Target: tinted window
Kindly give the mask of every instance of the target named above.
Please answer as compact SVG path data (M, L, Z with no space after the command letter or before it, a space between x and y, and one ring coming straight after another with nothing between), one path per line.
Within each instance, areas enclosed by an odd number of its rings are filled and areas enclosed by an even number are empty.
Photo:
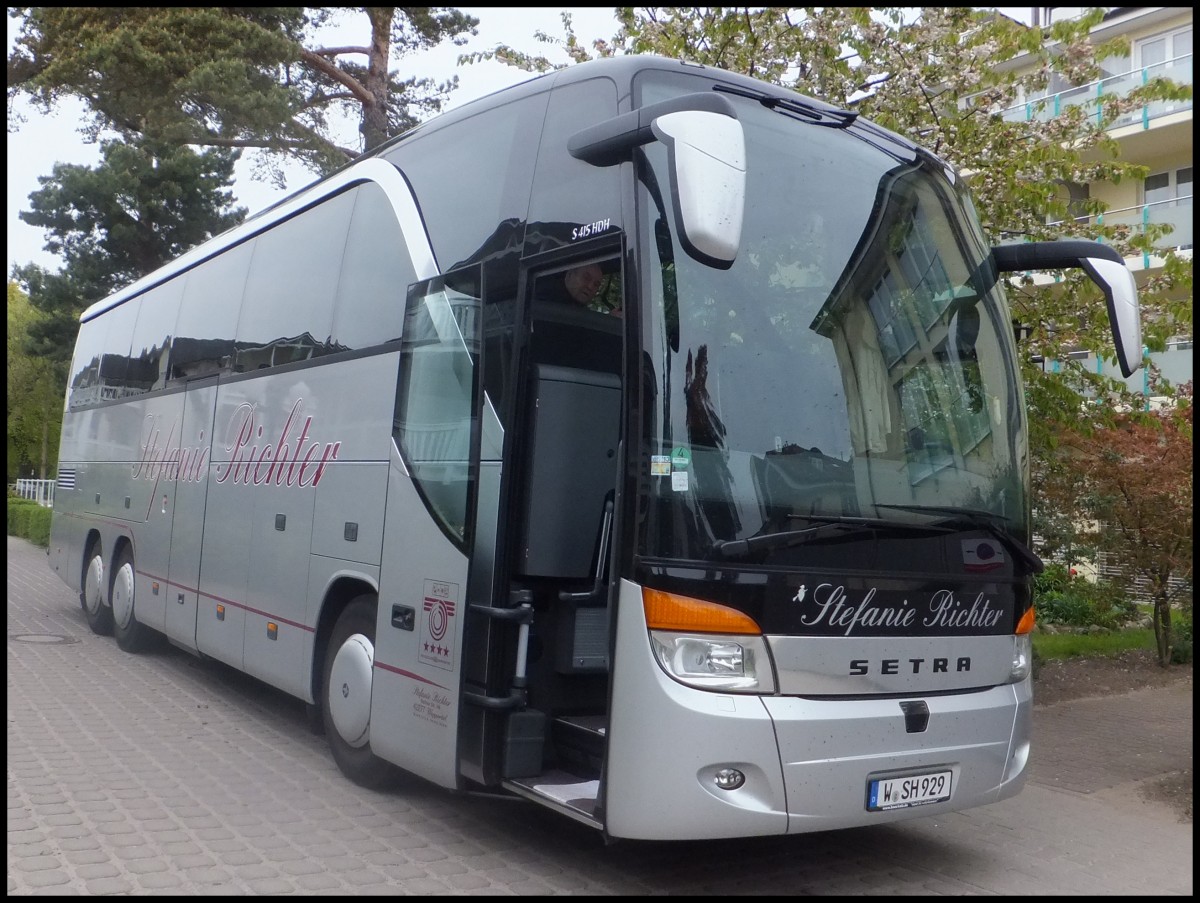
M542 127L547 94L543 93L495 108L402 143L385 157L401 168L412 186L437 259L444 272L461 262L481 260L492 252L489 240L505 220L526 221L532 173Z
M179 311L179 304L186 279L185 274L151 290L142 296L141 304L133 334L127 382L132 394L163 388L167 375L167 353Z
M188 275L175 336L172 343L170 374L171 379L188 379L233 371L235 330L254 243L248 240L193 268Z
M68 405L72 408L80 408L118 399L130 394L128 383L130 344L133 325L138 313L139 299L126 302L81 325L73 359L69 388Z
M353 193L341 193L258 235L236 335L237 345L234 371L248 372L317 357L335 350L330 343L334 299L354 201Z
M97 403L100 399L100 364L104 346L105 323L103 317L82 323L77 339L71 374L68 402L71 409Z
M620 228L621 216L619 166L597 167L574 158L568 152L568 140L580 130L617 115L617 94L615 84L607 79L594 79L554 89L551 95L538 157L534 191L530 204L526 254L530 254L604 234Z
M339 348L359 349L398 339L401 335L407 287L417 280L413 264L390 201L378 184L368 183L358 187L338 288L333 329L333 342Z
M131 342L141 300L136 298L121 304L103 315L100 319L105 322L105 332L104 347L100 365L101 401L117 400L128 394L127 385Z

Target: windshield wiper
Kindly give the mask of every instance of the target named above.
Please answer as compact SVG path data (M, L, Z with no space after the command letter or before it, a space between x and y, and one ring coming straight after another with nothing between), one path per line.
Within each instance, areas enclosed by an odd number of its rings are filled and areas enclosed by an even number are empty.
M900 523L886 519L856 516L820 515L802 515L794 514L787 517L817 522L816 526L795 530L758 535L742 540L718 540L713 545L713 551L725 558L745 558L753 551L798 545L818 536L842 531L857 532L880 529L897 532L929 532L940 533L955 532L953 528L934 524Z
M1045 567L1043 561L1023 543L1010 533L1000 521L1000 516L986 511L948 506L938 506L874 503L876 508L883 508L933 514L945 514L949 517L931 523L930 526L950 528L973 528L982 530L988 533L1025 564L1033 574L1041 574Z
M808 98L782 98L775 95L746 88L724 84L716 84L712 90L745 97L756 101L771 110L781 110L799 117L813 125L843 129L853 123L858 117L858 112L846 110Z

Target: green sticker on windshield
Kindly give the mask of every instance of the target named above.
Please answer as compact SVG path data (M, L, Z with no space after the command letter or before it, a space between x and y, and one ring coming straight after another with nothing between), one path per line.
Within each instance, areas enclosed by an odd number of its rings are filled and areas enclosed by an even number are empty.
M672 450L671 455L671 463L674 469L685 470L690 466L690 451L687 447L681 446Z

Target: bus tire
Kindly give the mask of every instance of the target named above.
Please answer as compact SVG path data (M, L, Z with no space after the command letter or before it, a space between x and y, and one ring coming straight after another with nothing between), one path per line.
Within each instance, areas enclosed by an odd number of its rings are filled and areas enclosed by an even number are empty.
M325 732L335 761L341 771L356 784L371 789L383 789L393 784L398 773L396 767L374 755L369 743L370 715L377 599L372 593L354 598L341 613L334 626L324 657L321 696L321 709Z
M114 624L112 611L107 598L106 572L101 541L97 539L89 546L80 595L80 602L90 629L97 635L106 636L112 634Z
M150 630L137 621L135 609L135 574L133 557L129 546L124 546L117 559L112 577L110 593L113 630L118 646L126 652L135 653L142 651L149 645L151 639Z

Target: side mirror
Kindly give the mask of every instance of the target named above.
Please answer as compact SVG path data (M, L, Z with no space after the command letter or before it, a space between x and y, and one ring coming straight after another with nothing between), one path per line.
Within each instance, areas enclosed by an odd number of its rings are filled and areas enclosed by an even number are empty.
M567 147L573 157L600 166L612 165L627 159L631 150L656 139L668 146L673 217L680 242L690 256L713 267L729 268L739 251L744 211L746 167L744 133L730 100L716 92L684 95L632 111L583 130L572 137Z
M652 125L655 136L668 147L670 165L672 205L678 234L686 252L696 259L715 267L728 268L735 260L739 249L744 214L746 169L744 136L740 121L716 113L703 111L681 111L654 118Z
M1142 340L1139 303L1134 278L1121 257L1112 247L1095 242L1076 240L1000 244L992 248L998 272L1019 272L1042 269L1082 268L1104 293L1119 366L1124 377L1131 376L1142 364Z

